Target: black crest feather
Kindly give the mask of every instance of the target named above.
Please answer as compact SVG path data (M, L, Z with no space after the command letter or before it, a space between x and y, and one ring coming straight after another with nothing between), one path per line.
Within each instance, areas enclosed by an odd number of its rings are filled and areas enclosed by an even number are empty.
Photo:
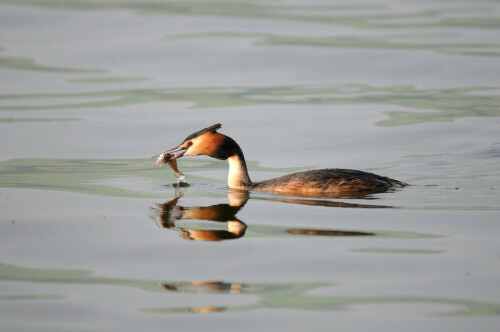
M222 127L223 126L219 123L218 123L203 129L194 133L189 135L184 141L193 139L205 133L210 132L214 132Z

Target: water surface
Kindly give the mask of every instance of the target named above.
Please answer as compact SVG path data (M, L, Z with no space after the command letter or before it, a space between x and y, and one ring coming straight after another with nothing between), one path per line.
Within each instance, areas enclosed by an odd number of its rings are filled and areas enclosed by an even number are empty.
M102 330L201 330L331 330L421 330L492 331L500 327L498 224L500 209L500 39L500 8L496 2L310 1L306 4L293 1L248 2L236 1L1 1L0 6L0 228L0 327L5 331ZM222 132L234 138L243 149L254 181L297 171L323 167L356 168L410 182L410 187L359 198L291 197L262 193L243 193L227 190L227 162L202 157L179 159L179 168L186 174L188 185L178 185L171 169L154 166L150 156L177 145L187 134L221 121Z

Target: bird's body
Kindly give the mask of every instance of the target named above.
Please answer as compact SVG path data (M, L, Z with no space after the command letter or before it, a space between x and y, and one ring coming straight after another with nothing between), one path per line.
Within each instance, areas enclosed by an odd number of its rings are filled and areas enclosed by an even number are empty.
M231 138L215 131L221 127L219 123L189 135L178 147L163 153L183 152L172 158L176 159L185 155L205 155L215 158L229 161L228 187L240 190L249 190L269 192L281 194L312 196L353 196L386 191L394 186L406 186L403 182L363 171L344 169L324 169L304 171L290 174L260 182L251 182L247 167L241 147Z
M269 191L287 194L289 193L303 195L330 195L340 195L359 192L382 192L387 190L394 185L403 185L401 182L374 174L355 170L343 169L319 169L289 174L281 177L264 181L254 184L253 190L264 191Z

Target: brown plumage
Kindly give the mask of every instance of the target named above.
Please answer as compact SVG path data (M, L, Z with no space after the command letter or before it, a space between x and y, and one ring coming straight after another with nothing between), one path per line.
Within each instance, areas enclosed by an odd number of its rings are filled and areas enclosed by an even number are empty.
M341 169L325 169L305 171L291 174L276 178L255 183L250 180L243 152L237 143L231 138L216 131L221 128L221 124L215 124L190 135L176 148L163 152L163 154L181 152L170 159L174 160L184 156L206 155L217 159L228 160L230 165L228 179L228 186L235 189L271 192L281 194L308 196L356 196L386 191L395 186L403 187L407 184L400 181L377 175L372 173L355 170ZM157 158L160 154L152 158Z
M381 192L386 191L393 186L404 186L405 184L399 181L371 173L356 170L342 169L319 169L289 174L273 179L267 180L254 184L253 190L264 191L270 191L278 193L306 195L324 194L331 195L348 195L357 193L372 192Z

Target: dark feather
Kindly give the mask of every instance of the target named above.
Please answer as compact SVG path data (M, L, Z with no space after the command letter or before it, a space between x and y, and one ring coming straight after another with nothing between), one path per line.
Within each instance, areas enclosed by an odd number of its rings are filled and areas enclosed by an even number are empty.
M184 141L190 140L195 138L205 133L210 132L214 132L219 129L220 129L222 125L219 123L218 123L203 129L194 133L189 135Z

